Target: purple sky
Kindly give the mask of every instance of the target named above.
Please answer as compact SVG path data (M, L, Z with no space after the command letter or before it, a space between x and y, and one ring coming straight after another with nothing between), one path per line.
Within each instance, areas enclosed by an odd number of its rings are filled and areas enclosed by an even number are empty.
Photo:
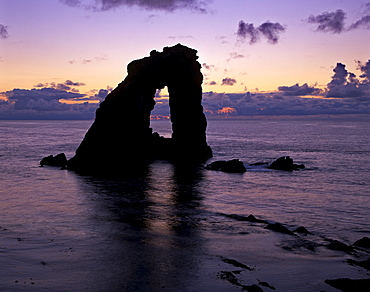
M263 100L266 108L271 107L271 112L284 112L277 107L286 108L285 112L314 113L314 103L321 103L322 109L329 108L336 112L339 107L353 109L353 113L369 113L370 83L367 62L370 58L370 2L354 0L303 1L289 0L232 0L228 1L168 0L159 1L141 0L62 0L2 0L0 4L0 118L12 111L65 111L72 111L71 106L60 102L83 101L98 102L125 77L127 64L134 59L146 57L152 49L160 50L164 47L180 43L197 49L204 76L204 92L215 92L204 97L210 113L216 113L222 106L235 108L236 114L249 115L249 107L256 109ZM93 112L94 105L84 105L83 111ZM320 101L308 101L307 96L321 97ZM220 99L230 98L217 105L216 97ZM299 110L296 103L301 103Z

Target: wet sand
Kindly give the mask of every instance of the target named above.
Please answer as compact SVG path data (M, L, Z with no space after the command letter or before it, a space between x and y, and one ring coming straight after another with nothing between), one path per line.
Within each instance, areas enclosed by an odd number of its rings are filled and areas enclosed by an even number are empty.
M343 291L369 291L369 280L358 282L357 290L345 290L345 281L329 281L342 278L355 279L370 279L368 267L362 267L357 264L370 259L370 249L347 245L348 249L325 236L295 232L288 234L279 230L273 230L265 228L272 223L265 219L260 222L250 222L251 217L235 216L231 214L210 213L206 216L196 217L186 215L172 227L170 232L160 224L154 228L147 229L136 226L128 226L125 222L113 221L100 236L89 236L82 234L68 238L58 234L33 237L32 234L21 234L2 226L0 230L0 291L7 291L341 291L331 286L341 285ZM285 225L281 222L289 231L293 231L294 227ZM351 281L350 288L357 284Z

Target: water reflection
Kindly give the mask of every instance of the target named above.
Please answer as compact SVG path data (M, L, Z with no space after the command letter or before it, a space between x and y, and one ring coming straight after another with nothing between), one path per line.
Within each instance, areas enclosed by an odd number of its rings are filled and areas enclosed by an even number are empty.
M99 267L92 267L90 271L90 278L100 282L94 281L94 288L115 291L120 288L126 291L154 291L165 288L179 290L185 287L191 287L192 283L199 277L199 257L204 254L204 249L201 229L202 205L202 196L200 187L202 180L202 170L195 167L179 167L163 162L157 162L148 166L144 173L112 178L79 176L79 184L83 192L89 199L91 206L91 228L97 229L99 236L90 241L92 261L99 262Z
M171 195L173 217L171 223L171 228L177 235L184 236L193 236L194 234L188 232L198 232L198 228L200 218L196 218L200 213L202 197L201 193L199 189L203 176L202 169L195 167L188 167L174 166L172 178L172 197Z

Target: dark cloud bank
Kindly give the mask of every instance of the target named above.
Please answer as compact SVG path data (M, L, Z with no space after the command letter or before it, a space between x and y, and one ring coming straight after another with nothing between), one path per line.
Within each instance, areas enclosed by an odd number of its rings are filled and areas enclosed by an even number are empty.
M8 100L0 100L0 119L93 119L95 115L95 111L97 107L97 103L89 103L89 101L99 101L104 99L110 90L103 89L97 90L96 93L90 96L80 93L73 87L85 85L83 83L67 80L63 83L37 84L34 89L14 89L1 94ZM68 104L62 101L80 102L78 104Z
M357 61L358 69L361 73L358 77L353 73L349 72L342 63L338 63L334 69L332 79L324 90L305 84L301 85L297 84L290 86L279 86L277 92L263 93L228 94L222 93L208 92L204 94L203 104L206 111L207 115L219 115L248 116L283 115L325 115L348 114L370 114L370 60L365 63ZM322 98L312 98L312 96L320 97Z
M325 90L306 84L301 85L297 84L290 86L280 86L276 92L250 93L250 92L239 94L233 93L229 94L225 93L207 92L203 93L203 105L207 116L264 116L287 115L326 115L349 114L370 114L370 60L365 63L357 61L359 76L347 70L344 64L338 62L334 69L332 79ZM79 93L75 87L83 86L83 83L67 80L62 83L38 84L32 90L16 89L2 93L8 100L0 100L0 119L93 119L98 103L88 103L88 101L102 101L111 89L100 89L89 95ZM156 106L151 115L160 116L169 116L169 110L168 99L162 98L157 93L156 98ZM230 78L226 78L221 82L231 87L237 80ZM83 102L80 104L70 104L62 103L61 100ZM322 98L310 98L310 96L317 96Z

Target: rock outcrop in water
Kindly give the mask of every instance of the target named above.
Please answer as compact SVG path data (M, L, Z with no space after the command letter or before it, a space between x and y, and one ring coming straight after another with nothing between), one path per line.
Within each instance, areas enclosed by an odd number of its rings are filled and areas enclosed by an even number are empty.
M52 155L42 158L42 160L40 162L40 166L48 165L49 166L65 167L67 163L67 159L64 153L60 153L60 154L54 156Z
M215 161L207 165L205 168L209 170L214 170L226 172L231 173L243 173L247 171L244 165L240 160L236 159L231 159L233 160L225 161L223 160L219 161Z
M303 169L306 167L302 164L298 165L299 164L294 164L293 159L288 156L285 156L281 157L276 160L269 165L268 168L279 170L291 171L296 170Z
M370 238L368 237L364 237L360 239L353 243L353 245L359 247L366 248L370 249Z
M206 132L207 122L201 105L203 76L200 71L201 66L197 60L197 51L179 44L172 47L165 47L162 52L153 50L148 57L133 61L128 66L128 75L106 98L100 105L96 112L96 118L78 148L74 157L67 162L68 169L127 169L138 166L144 161L155 159L191 161L203 161L212 156L212 152L206 141ZM161 89L168 86L170 111L172 126L172 138L161 137L150 128L150 115L155 105L154 97L157 89Z

